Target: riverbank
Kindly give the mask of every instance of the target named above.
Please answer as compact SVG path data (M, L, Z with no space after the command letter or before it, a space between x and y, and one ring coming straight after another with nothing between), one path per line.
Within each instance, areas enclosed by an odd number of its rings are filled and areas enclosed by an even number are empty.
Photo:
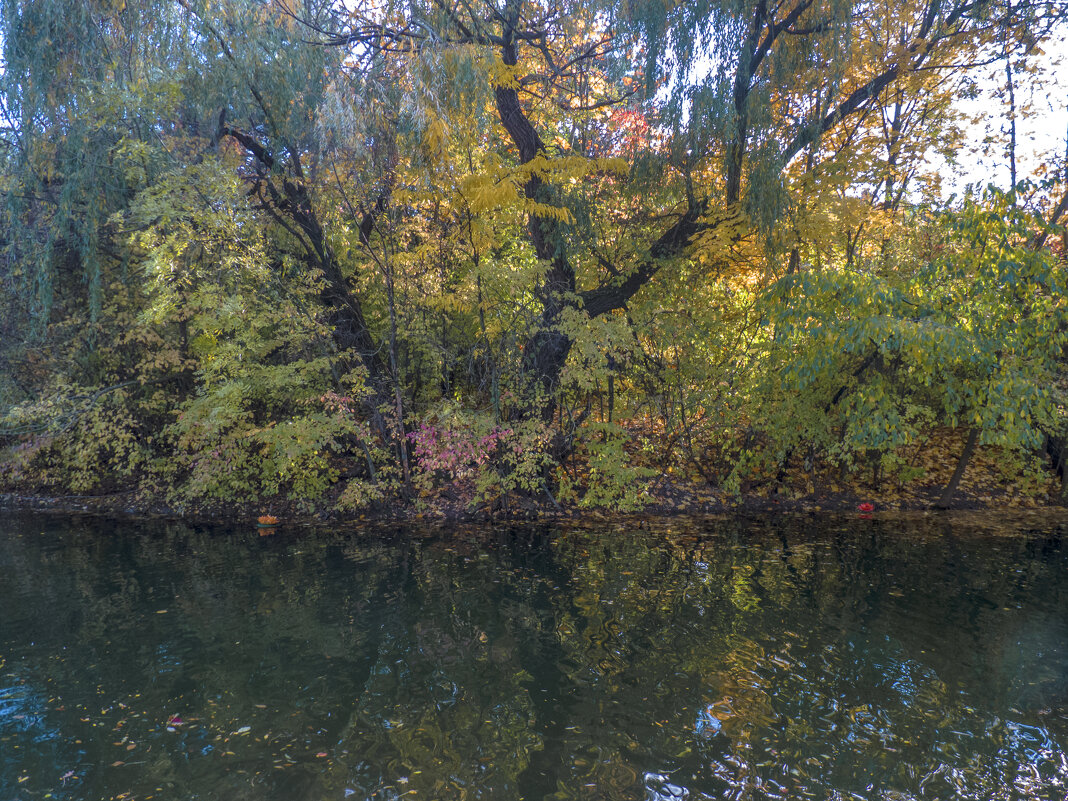
M280 525L415 523L446 523L469 524L518 521L588 521L661 519L734 515L849 513L866 514L979 511L1042 512L1068 515L1068 508L1053 495L1035 497L1006 492L958 493L947 509L938 508L939 487L913 489L910 493L861 491L851 488L822 494L797 492L784 485L774 492L733 495L687 483L664 482L652 490L646 506L630 512L554 504L548 497L542 499L516 494L499 497L492 502L475 505L465 493L452 492L406 501L401 497L354 512L339 512L331 498L316 503L279 499L240 503L210 502L177 506L135 491L90 495L53 495L11 492L0 494L0 509L61 513L135 519L177 519L195 523L253 523L264 514L278 519Z
M625 467L608 472L579 453L537 490L505 490L503 481L488 481L490 465L458 471L418 469L406 492L395 477L374 484L358 478L359 460L336 460L330 464L336 476L332 483L322 482L315 497L300 497L293 487L268 497L234 491L225 499L203 497L156 474L141 471L99 478L94 491L66 492L75 485L44 451L21 448L0 451L0 507L138 519L168 519L208 523L250 521L266 516L297 525L426 522L465 524L532 520L563 521L783 514L922 512L945 508L953 510L1064 509L1064 484L1047 458L1037 452L1030 461L993 446L977 446L961 476L956 473L965 444L963 432L937 429L894 470L885 469L880 461L846 467L796 454L782 461L751 465L740 477L732 474L725 459L670 461L670 449L625 453ZM957 485L949 503L943 503L946 487ZM632 443L646 435L634 432Z

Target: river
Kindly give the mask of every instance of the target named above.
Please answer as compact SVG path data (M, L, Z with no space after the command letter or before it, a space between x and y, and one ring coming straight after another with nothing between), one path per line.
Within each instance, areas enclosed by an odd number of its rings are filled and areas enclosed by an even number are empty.
M177 523L106 521L6 513L0 525L0 800L77 799L276 801L422 799L755 799L1058 799L1068 795L1068 527L1036 517L1008 522L953 516L890 520L840 517L661 523L652 531L628 524L351 531L192 527Z

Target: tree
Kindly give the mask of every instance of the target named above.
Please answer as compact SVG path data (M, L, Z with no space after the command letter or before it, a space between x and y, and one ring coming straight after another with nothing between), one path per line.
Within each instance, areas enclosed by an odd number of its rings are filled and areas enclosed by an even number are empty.
M813 274L789 275L778 284L777 320L783 353L769 376L772 410L765 416L781 445L807 439L834 461L849 464L873 454L889 467L934 424L964 429L967 441L955 472L938 503L948 504L977 443L999 446L1011 455L1035 453L1056 413L1057 399L1050 389L1064 343L1065 308L1062 272L1051 254L1028 246L1036 219L1015 205L1013 195L991 191L981 198L973 197L959 210L946 210L929 224L935 239L917 264L885 274L838 266Z
M360 64L435 48L481 47L494 52L500 66L492 74L496 114L511 141L518 165L534 165L522 186L524 198L537 204L528 210L530 244L547 271L534 292L541 307L540 322L524 350L527 365L545 396L542 415L554 413L553 394L574 340L560 328L565 309L578 309L593 319L621 309L655 277L666 260L686 254L696 235L733 223L739 213L767 227L779 216L782 171L794 158L836 130L874 112L887 88L916 73L954 71L999 30L1009 37L1023 35L1025 24L1000 26L988 18L986 2L929 3L900 16L891 6L753 2L739 10L733 4L670 8L658 3L636 6L630 14L586 4L576 9L513 0L503 6L440 3L358 7L349 25L324 33L323 43L346 47ZM545 134L582 127L592 110L643 98L631 87L644 82L646 104L664 79L672 92L660 121L669 140L658 155L680 172L677 198L663 209L671 223L647 240L630 264L606 263L591 276L580 268L591 257L574 246L571 222L550 208L559 189L549 171L556 149ZM620 63L637 51L644 54L645 75ZM694 85L686 75L707 62L708 76Z
M921 431L957 418L935 398L978 386L958 354L935 350L945 369L917 383L914 364L878 333L909 329L910 307L952 280L931 270L940 257L920 237L942 219L1000 209L1000 195L943 209L931 154L951 160L960 137L956 97L971 90L976 69L1010 65L1014 88L1032 80L1026 66L1062 14L1056 3L751 1L708 4L490 1L377 3L166 0L130 5L94 0L67 14L52 0L6 0L4 19L3 243L0 402L4 442L18 447L18 479L86 490L135 482L181 496L318 495L347 480L341 505L446 486L483 499L516 488L582 505L639 506L648 479L680 466L712 487L745 471L757 447L783 471L798 447L851 464L888 454ZM1052 187L1017 192L1017 204L1042 215L1008 220L1013 259L1044 249L1064 206ZM958 265L991 304L997 282L965 225L936 234ZM836 309L838 335L826 339L800 316ZM1023 442L1000 417L976 441ZM1047 369L1033 354L1020 361L1019 374ZM883 441L869 437L875 419L890 426Z

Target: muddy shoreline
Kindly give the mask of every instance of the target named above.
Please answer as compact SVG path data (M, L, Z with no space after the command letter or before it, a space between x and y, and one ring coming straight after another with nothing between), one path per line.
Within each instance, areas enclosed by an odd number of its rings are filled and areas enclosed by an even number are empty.
M278 526L312 526L373 527L398 524L429 525L471 525L533 521L579 525L583 524L665 522L688 519L735 517L858 515L868 517L911 517L961 512L1032 517L1051 517L1068 521L1068 508L1062 504L1000 499L992 503L965 496L957 499L949 509L936 509L937 492L932 491L930 498L881 503L878 498L851 493L797 498L786 495L696 498L679 488L667 488L661 498L639 511L625 512L567 507L560 508L525 497L508 497L478 509L446 498L436 498L429 502L384 504L355 513L341 513L326 503L319 505L278 500L243 503L217 503L180 507L141 497L136 491L94 495L52 495L9 492L0 494L0 511L29 512L94 516L123 520L171 520L199 524L230 525L255 525L258 517L266 513L278 518Z

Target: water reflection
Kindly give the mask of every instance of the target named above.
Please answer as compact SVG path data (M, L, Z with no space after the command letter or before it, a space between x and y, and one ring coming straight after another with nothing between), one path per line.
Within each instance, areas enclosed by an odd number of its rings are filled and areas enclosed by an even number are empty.
M397 532L376 536L205 531L174 525L140 526L18 518L5 521L0 543L0 799L510 799L800 799L1065 798L1068 794L1068 556L1059 528L981 532L953 524L722 524L668 534L611 530L480 530L448 534Z

